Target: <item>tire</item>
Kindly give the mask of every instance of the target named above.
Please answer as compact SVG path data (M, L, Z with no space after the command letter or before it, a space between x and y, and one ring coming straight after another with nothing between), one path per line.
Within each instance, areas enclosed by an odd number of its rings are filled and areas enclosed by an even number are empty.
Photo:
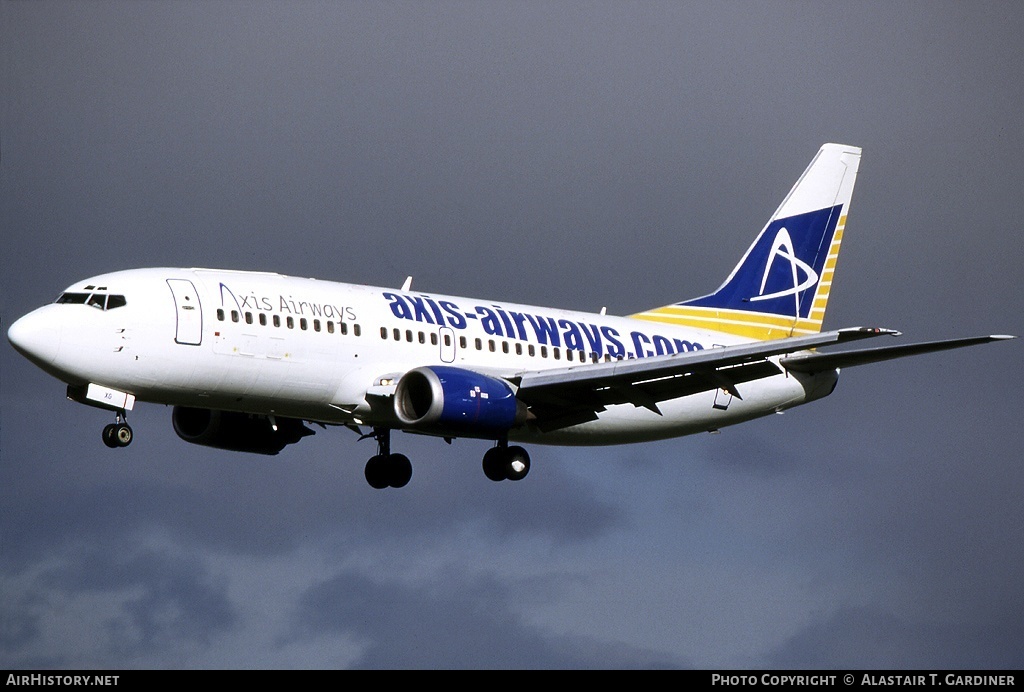
M498 447L493 447L486 452L483 458L482 465L485 476L492 481L499 482L507 479L506 460L505 456L506 449Z
M411 478L413 470L411 462L405 455L399 454L392 454L387 457L388 482L391 488L401 488L408 484Z
M102 434L102 438L105 445L110 448L115 448L119 446L116 438L115 431L117 426L114 424L108 424L103 429Z
M123 423L112 426L114 427L113 437L117 447L126 447L133 441L133 432L131 427Z
M387 488L389 484L388 473L387 457L381 455L377 455L370 458L366 464L364 472L365 477L369 485L377 490Z

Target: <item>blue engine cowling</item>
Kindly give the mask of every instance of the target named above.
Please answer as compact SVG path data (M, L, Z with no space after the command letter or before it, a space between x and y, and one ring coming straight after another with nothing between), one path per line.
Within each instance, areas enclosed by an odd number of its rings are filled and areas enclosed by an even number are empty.
M430 366L415 369L406 373L397 384L394 403L396 416L405 425L441 433L489 439L498 437L527 420L526 406L518 401L510 386L503 380L456 367Z

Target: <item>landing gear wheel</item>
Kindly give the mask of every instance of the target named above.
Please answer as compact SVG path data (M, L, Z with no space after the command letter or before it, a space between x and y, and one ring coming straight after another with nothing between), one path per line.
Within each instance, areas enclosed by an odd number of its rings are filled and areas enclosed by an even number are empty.
M489 449L484 455L482 464L484 473L488 479L496 482L504 480L518 481L526 477L530 468L530 456L524 448L517 446L507 447L501 441L498 446Z
M505 450L505 470L506 476L509 480L516 481L520 480L526 477L530 469L530 459L529 455L525 449L516 445Z
M412 465L407 456L400 454L377 454L367 462L364 473L366 479L370 486L376 489L383 489L388 487L401 488L408 484L412 475Z
M126 413L123 409L116 411L115 422L104 427L102 433L102 438L105 445L111 448L122 447L126 447L132 442L133 434L131 427L127 424Z
M115 436L117 426L114 424L108 424L103 428L102 437L104 444L110 448L115 448L119 445Z
M364 474L367 481L370 486L378 490L388 487L389 483L387 457L383 455L375 455L368 460L365 467Z
M408 484L412 475L412 465L407 456L400 454L391 454L390 449L390 430L386 428L374 428L373 434L364 436L376 438L378 445L378 453L369 459L365 467L364 475L369 485L376 489L383 489L388 487L401 488Z
M485 453L482 464L484 473L487 478L493 481L498 482L505 480L507 477L505 453L507 448L493 447Z
M408 484L412 475L412 465L409 459L405 455L399 454L394 454L387 457L388 477L389 485L394 488L401 488Z
M129 445L133 438L133 432L130 426L124 422L117 422L119 423L109 424L103 428L102 437L104 444L110 448L125 447Z
M120 423L113 426L114 428L113 437L118 447L126 447L132 442L133 436L133 432L130 426L126 423Z

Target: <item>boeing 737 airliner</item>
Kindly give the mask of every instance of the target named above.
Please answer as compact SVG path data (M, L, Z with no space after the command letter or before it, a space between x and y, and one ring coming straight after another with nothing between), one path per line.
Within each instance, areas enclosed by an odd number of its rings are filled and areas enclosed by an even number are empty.
M836 387L840 368L1013 337L989 336L823 353L817 348L898 332L874 327L821 332L861 154L856 147L828 143L822 147L723 285L710 295L619 317L412 291L410 279L398 290L241 271L157 268L122 271L96 276L68 287L55 301L15 321L7 335L14 347L36 365L66 383L69 399L113 411L116 420L103 429L103 441L110 447L126 447L134 437L125 417L137 401L171 405L174 431L188 443L271 455L313 433L306 423L345 426L377 442L377 453L365 465L366 480L375 488L406 486L413 471L408 457L391 451L391 430L495 441L483 458L483 470L490 480L519 480L528 474L531 460L525 449L508 443L599 445L646 441L715 430L825 397Z

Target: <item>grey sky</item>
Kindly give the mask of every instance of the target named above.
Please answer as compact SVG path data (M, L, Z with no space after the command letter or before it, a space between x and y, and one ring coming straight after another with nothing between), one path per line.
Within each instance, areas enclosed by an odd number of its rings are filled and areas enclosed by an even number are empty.
M3 2L0 6L0 211L3 328L74 281L106 271L145 266L215 266L396 286L410 273L420 290L624 314L708 292L719 285L823 141L861 145L865 152L825 326L875 325L900 329L912 340L987 333L1023 334L1019 198L1024 187L1024 10L1019 3L347 2ZM63 387L3 345L0 349L0 667L1022 667L1024 584L1021 345L1019 341L850 370L827 400L717 434L621 448L532 448L533 471L522 484L492 484L480 471L481 442L394 438L415 463L413 482L402 491L374 492L361 477L369 446L345 430L323 431L269 460L188 445L174 436L166 408L141 404L130 417L137 436L130 449L109 451L99 439L108 414L65 401Z

